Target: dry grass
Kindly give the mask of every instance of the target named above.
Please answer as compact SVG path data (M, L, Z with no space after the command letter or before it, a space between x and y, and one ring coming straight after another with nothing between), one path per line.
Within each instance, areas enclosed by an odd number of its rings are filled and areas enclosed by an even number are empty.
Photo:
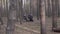
M36 21L32 22L23 22L23 24L21 24L22 27L21 27L20 29L19 26L15 28L15 32L13 33L18 34L41 34L39 33L38 33L26 30L23 28L21 28L24 27L28 27L26 28L31 29L36 31L40 31L40 22L38 20L34 19ZM60 33L55 32L51 31L52 25L52 20L50 16L50 18L46 17L46 26L47 34L60 34ZM6 33L5 28L4 30L5 26L7 20L4 20L7 18L3 18L4 23L5 23L3 27L4 27L3 29ZM59 23L57 23L59 27L60 25L60 19L59 17L57 22ZM20 25L20 24L19 23L18 21L16 24Z

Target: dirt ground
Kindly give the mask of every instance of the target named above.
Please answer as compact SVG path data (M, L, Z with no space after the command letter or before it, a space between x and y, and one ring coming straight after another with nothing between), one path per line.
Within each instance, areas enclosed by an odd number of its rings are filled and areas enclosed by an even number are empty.
M24 24L18 24L21 22L18 22L14 25L16 25L14 34L40 34L40 20L38 20L35 18L34 17L34 22L24 22L26 21L22 22ZM46 17L46 30L47 34L60 34L60 33L55 32L51 31L52 27L52 21L51 17L47 18L49 17ZM3 34L5 34L6 30L5 32L6 24L7 20L6 17L3 17L4 25L0 26L2 27L0 31L2 31L0 33ZM59 17L57 23L58 21L58 28L60 24L59 22L60 18Z

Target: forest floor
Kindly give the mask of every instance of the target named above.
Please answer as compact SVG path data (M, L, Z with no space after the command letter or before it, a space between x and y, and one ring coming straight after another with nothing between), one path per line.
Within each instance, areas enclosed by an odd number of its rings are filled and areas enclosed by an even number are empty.
M14 34L40 34L40 20L38 20L35 18L34 17L34 22L24 22L26 21L22 22L24 24L20 24L19 20L15 25L17 26L15 26L15 30ZM53 18L49 17L50 18L46 17L46 28L47 34L60 34L60 33L55 32L51 31L52 29L52 19ZM6 28L6 24L7 20L6 17L3 17L4 26L3 24L1 27L1 28L0 32L1 30L0 34L5 34L6 30L5 32ZM57 23L58 21L58 28L60 24L59 22L60 18L59 17Z

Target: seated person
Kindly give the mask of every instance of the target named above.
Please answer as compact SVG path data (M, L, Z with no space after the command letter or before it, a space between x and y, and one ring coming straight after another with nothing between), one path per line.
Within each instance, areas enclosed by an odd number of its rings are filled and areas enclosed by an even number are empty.
M32 15L28 15L28 17L29 21L33 21L33 16Z

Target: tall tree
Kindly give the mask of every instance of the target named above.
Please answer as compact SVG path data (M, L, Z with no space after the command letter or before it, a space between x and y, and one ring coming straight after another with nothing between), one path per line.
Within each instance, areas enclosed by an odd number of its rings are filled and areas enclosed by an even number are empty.
M19 13L20 20L20 24L22 24L23 15L22 6L22 0L20 0L19 3L19 11L20 15Z
M59 18L60 16L59 5L59 0L56 1L57 5L57 14Z
M56 28L57 28L57 13L56 4L56 0L52 0L52 30Z
M39 12L40 14L39 7L39 0L37 0L37 20L39 20Z
M1 27L3 23L2 19L2 15L1 17L3 11L2 6L2 0L1 0L0 9L0 34L1 32Z
M50 4L50 0L46 0L48 1L48 17L52 16L51 15L51 9Z
M45 17L45 1L47 0L40 0L40 17L41 29L41 34L46 34L46 28Z
M60 17L60 0L57 1L59 1L58 4L59 4L58 7L58 17Z
M15 25L16 19L16 0L9 0L10 5L9 6L8 17L7 27L6 30L6 34L14 34Z

